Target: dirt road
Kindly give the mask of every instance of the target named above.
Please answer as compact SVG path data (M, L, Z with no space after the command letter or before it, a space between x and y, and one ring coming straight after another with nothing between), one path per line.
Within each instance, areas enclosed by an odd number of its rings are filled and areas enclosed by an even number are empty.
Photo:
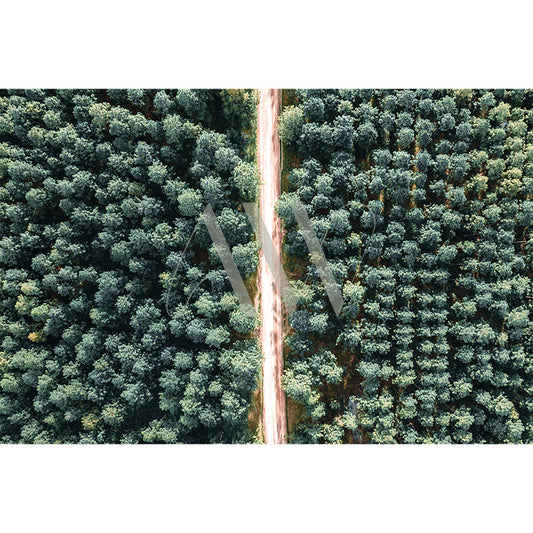
M267 444L281 444L287 442L285 394L281 387L281 379L283 371L282 324L281 293L267 264L266 258L261 250L260 255L259 289L261 294L261 341L263 356L263 421L264 439ZM280 193L281 183L280 152L280 144L277 128L277 122L280 106L280 90L268 89L260 91L260 98L258 114L258 158L261 175L260 198L260 214L265 224L266 230L272 238L276 252L281 253L282 234L280 221L275 213L274 208Z

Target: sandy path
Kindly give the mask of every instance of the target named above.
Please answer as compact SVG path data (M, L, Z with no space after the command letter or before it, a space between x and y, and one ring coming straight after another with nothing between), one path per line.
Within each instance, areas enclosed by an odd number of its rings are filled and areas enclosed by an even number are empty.
M262 324L260 337L263 355L263 424L265 443L270 444L281 444L287 441L285 394L281 387L281 379L283 371L282 317L280 290L275 282L264 255L261 250L260 255L260 271L258 280L261 297L261 316ZM265 224L267 231L272 238L276 252L281 253L282 234L280 221L275 213L274 208L280 193L281 183L280 152L280 144L277 128L277 119L280 107L280 91L273 89L260 90L260 97L258 117L258 158L261 175L260 198L260 214Z

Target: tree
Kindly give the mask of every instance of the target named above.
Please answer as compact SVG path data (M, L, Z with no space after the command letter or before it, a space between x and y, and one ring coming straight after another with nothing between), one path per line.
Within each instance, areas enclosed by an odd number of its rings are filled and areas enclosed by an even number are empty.
M257 248L252 243L252 230L240 209L241 199L253 199L259 181L248 144L254 141L236 130L255 121L254 100L249 90L230 97L227 91L76 90L46 91L0 91L0 396L0 442L132 443L137 442L247 442L247 415L262 359L252 338L255 321L238 315L238 302L231 298L227 277L204 253L211 243L205 227L197 224L207 201L212 203L231 237L236 223L240 230L236 253L249 276L257 266ZM223 366L219 355L231 345Z
M298 159L277 208L285 227L285 254L298 265L299 281L294 283L296 310L287 318L292 329L288 336L284 383L287 394L304 408L306 413L292 437L296 442L347 441L354 431L366 442L531 442L531 402L524 402L519 383L532 382L527 360L533 347L523 339L531 330L531 302L525 296L531 248L527 239L531 220L527 138L529 123L520 119L528 113L521 91L371 91L367 94L344 91L298 91L295 106L306 118L298 139ZM303 203L343 288L344 306L339 317L334 316L291 213L290 204L295 197ZM357 402L357 413L352 412L346 394L328 384L327 377L314 374L311 360L326 349L335 362L356 361L345 371L354 384L347 390ZM351 166L346 179L337 180L340 155ZM343 129L353 123L356 141L351 146ZM346 427L336 421L340 409ZM336 99L342 101L334 109L329 103Z
M304 112L299 107L289 106L283 110L279 120L279 135L283 142L288 146L295 147L300 137L303 125L304 125Z

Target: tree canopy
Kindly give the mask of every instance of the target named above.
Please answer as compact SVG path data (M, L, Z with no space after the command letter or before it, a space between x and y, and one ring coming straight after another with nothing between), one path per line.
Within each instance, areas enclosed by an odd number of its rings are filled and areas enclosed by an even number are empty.
M258 181L253 156L255 91L199 90L12 90L0 92L0 442L54 443L215 442L246 442L252 438L247 428L247 417L260 369L261 354L251 334L257 322L239 315L238 303L200 216L210 202L236 254L243 276L250 276L257 268L257 250L252 241L252 231L240 207L243 201L255 201Z
M288 318L291 330L286 342L288 352L284 382L287 395L306 409L291 438L295 442L345 442L406 443L533 442L533 401L532 242L530 238L533 215L533 92L520 90L298 90L279 119L285 159L292 162L286 175L288 186L277 206L286 228L285 251L298 273L293 285L299 297L297 310ZM334 313L289 207L293 198L303 202L346 301L339 317Z

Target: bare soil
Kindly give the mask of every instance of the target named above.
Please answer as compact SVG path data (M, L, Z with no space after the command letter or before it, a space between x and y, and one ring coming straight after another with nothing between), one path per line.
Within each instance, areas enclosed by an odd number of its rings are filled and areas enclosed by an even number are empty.
M284 392L281 386L281 380L283 372L283 324L281 294L261 250L258 280L258 286L261 297L261 319L260 338L263 355L263 379L262 383L263 399L263 435L266 444L281 444L287 442L286 401ZM258 113L258 162L261 175L260 194L260 214L273 241L276 252L281 256L282 238L281 223L275 212L275 205L279 196L281 187L280 144L277 128L277 123L280 107L280 91L275 89L260 90L260 97Z

